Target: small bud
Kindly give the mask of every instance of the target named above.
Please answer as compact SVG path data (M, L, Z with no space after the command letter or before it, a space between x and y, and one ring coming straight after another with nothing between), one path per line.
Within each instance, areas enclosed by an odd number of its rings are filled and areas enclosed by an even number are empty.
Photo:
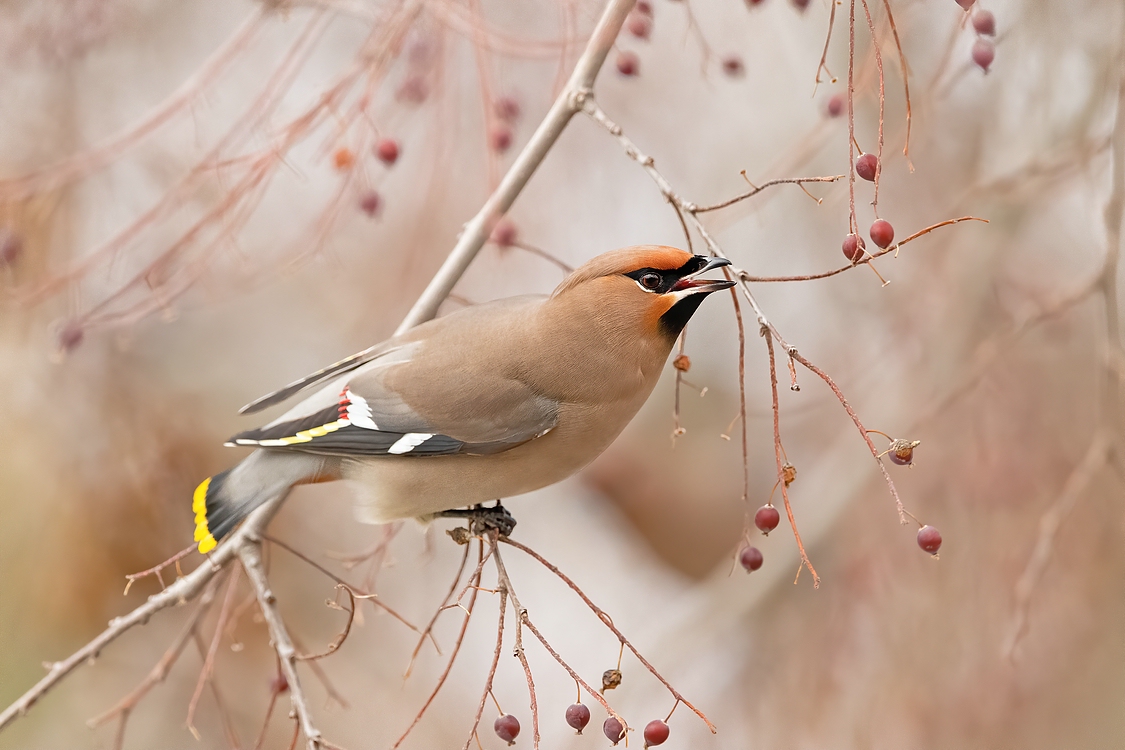
M764 561L763 555L759 549L752 546L747 546L740 552L739 561L743 568L748 572L753 572L761 568Z
M400 154L400 148L398 143L394 139L388 138L382 138L377 143L374 150L375 154L379 160L389 167L395 164Z
M565 715L565 719L568 725L576 730L576 734L582 734L582 730L588 725L591 715L589 708L585 705L580 703L576 703L569 706L566 710Z
M972 50L972 59L983 71L987 73L995 58L995 45L991 40L983 38L978 38L974 44Z
M886 248L893 242L894 236L894 231L893 226L887 221L882 219L878 219L873 222L869 231L869 235L874 243L881 248Z
M611 740L612 743L615 747L625 735L625 730L620 721L614 717L610 715L603 724L603 732L607 738Z
M673 360L673 367L678 371L686 373L691 369L691 360L687 355L679 354Z
M864 153L857 158L855 165L855 171L858 176L867 181L874 181L878 170L879 160L874 154Z
M602 676L602 690L603 692L617 688L622 683L622 674L620 670L616 669L609 669L604 672Z

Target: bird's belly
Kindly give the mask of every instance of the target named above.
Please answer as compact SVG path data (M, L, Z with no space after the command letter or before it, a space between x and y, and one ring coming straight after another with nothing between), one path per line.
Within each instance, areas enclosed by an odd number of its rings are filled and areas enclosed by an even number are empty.
M363 522L382 523L399 519L431 515L441 511L515 496L543 488L567 478L588 464L608 447L644 402L619 403L608 409L602 406L598 420L588 420L579 407L569 407L570 414L560 415L560 426L546 435L501 453L490 455L457 455L428 457L386 456L364 461L346 461L342 467L343 478L352 482L357 494L356 517ZM586 424L597 424L597 429L586 428Z

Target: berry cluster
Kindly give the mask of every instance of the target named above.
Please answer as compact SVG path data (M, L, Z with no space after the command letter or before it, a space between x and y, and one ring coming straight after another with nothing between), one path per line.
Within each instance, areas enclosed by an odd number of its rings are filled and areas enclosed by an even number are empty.
M957 0L958 4L968 13L971 13L971 23L978 37L973 46L971 56L974 63L987 73L995 58L995 43L991 37L995 36L996 30L995 17L991 12L978 7L974 10L975 0Z
M644 748L654 747L665 743L670 735L670 729L665 720L655 719L647 724L643 730ZM591 720L591 711L584 703L574 703L565 710L565 722L580 736ZM494 730L497 736L509 745L513 745L520 732L520 723L514 715L503 714L494 721ZM603 723L603 733L615 746L626 737L626 729L617 717L609 716Z

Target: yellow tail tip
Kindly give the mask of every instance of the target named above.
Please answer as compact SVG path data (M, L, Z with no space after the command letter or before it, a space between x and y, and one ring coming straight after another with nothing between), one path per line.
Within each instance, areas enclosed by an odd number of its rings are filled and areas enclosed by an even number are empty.
M206 515L206 496L211 481L210 477L201 482L194 492L192 507L195 518L196 526L194 534L194 541L198 542L198 551L205 554L215 548L217 542L209 530Z

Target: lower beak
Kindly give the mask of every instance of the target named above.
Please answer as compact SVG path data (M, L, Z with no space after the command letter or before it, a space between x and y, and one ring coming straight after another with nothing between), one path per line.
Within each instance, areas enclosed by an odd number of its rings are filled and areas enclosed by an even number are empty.
M700 275L714 269L731 265L730 261L724 258L713 257L699 270L680 279L672 288L671 292L710 293L730 288L735 285L734 281L727 280L697 279Z

